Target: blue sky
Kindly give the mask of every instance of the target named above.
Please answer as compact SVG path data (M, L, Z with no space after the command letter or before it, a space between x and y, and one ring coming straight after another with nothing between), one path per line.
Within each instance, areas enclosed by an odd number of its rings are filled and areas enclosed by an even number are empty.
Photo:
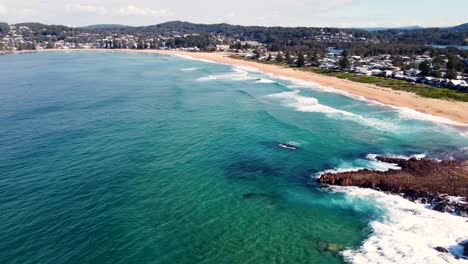
M79 26L104 23L114 23L132 25L149 25L174 20L179 20L204 23L217 23L224 22L234 24L250 25L281 26L319 26L346 27L392 27L416 25L427 26L445 26L456 25L468 22L468 0L308 0L272 0L266 1L244 0L230 1L208 0L135 0L131 1L127 0L0 0L0 21L5 21L11 23L36 21L51 24L63 24L73 26Z

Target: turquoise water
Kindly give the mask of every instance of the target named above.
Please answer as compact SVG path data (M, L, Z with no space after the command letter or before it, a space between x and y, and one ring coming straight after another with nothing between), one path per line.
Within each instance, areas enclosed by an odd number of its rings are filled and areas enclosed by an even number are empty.
M328 169L386 166L365 158L369 153L404 155L424 153L433 157L466 156L467 141L463 131L422 119L428 118L409 111L394 109L331 92L327 88L272 77L237 67L162 55L120 53L70 52L3 56L0 61L0 262L5 263L344 263L344 257L334 249L358 251L365 240L374 234L370 224L386 215L386 207L370 199L350 199L346 193L328 190L315 184L315 174ZM278 144L287 142L299 146L297 150L282 149Z

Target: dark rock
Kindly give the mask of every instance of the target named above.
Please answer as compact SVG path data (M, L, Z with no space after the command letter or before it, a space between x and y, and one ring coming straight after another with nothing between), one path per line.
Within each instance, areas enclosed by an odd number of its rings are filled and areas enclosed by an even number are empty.
M468 187L468 167L466 163L457 161L443 161L439 162L435 160L425 159L417 159L413 158L408 160L395 158L381 157L376 157L376 159L383 162L396 164L402 168L401 170L390 170L385 172L381 172L365 169L353 172L333 173L327 173L322 175L319 180L320 183L325 184L344 186L356 186L365 188L369 188L401 195L405 198L412 201L430 204L434 210L444 212L455 213L461 216L468 216ZM447 196L457 196L462 198L455 201Z
M315 242L315 247L318 251L322 253L329 252L336 253L345 249L345 247L341 245L327 241L320 240Z
M468 257L468 241L466 241L462 244L464 248L463 255L467 257Z
M436 250L443 253L449 253L448 249L447 249L443 247L437 246L439 247L435 247L435 251Z

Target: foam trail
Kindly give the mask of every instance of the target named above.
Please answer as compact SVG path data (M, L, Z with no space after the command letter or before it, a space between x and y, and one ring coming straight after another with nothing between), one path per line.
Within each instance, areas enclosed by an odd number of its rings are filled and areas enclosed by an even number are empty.
M414 203L394 195L388 195L374 190L352 187L340 188L336 187L331 189L337 192L345 192L346 196L350 203L356 203L357 199L365 199L382 207L385 213L377 220L371 222L370 226L373 232L358 250L349 249L342 253L346 260L355 263L467 263L462 259L457 260L453 255L462 256L462 247L458 244L468 239L468 223L464 218L427 209L423 205ZM454 255L438 252L433 248L439 246L447 248Z
M420 154L415 154L408 156L403 155L387 154L368 154L367 153L366 158L372 160L376 160L377 155L378 156L382 156L386 157L403 159L410 160L408 159L414 158L419 160L425 158L426 156L426 154L422 153Z
M214 76L210 75L209 76L197 78L199 79L196 80L201 81L207 81L214 80L218 79Z
M289 86L291 88L308 88L316 90L319 90L323 92L339 94L353 99L376 105L381 106L392 109L397 111L401 119L414 120L418 120L427 121L438 124L446 125L457 128L461 130L463 136L468 137L468 124L461 123L447 118L443 117L436 116L424 113L405 107L401 107L392 105L384 104L374 100L368 99L363 96L357 95L341 90L332 87L321 85L311 81L307 81L290 77L278 76L272 74L268 74L271 76L279 79L288 80L294 84Z
M276 83L275 81L268 79L260 78L262 79L257 80L256 83L264 83L268 84L272 83Z
M249 76L249 72L243 70L236 67L231 68L234 71L227 73L220 74L205 76L207 77L202 77L197 80L202 81L204 81L221 79L226 80L236 81L255 80L256 78Z
M182 68L184 69L180 69L180 71L195 71L199 69L200 68Z
M467 263L462 259L457 260L454 256L462 257L463 248L458 244L468 239L468 221L461 217L428 209L424 205L411 202L399 196L387 194L369 189L354 187L330 187L331 191L345 194L345 204L350 204L358 207L365 203L371 203L377 206L383 213L379 218L370 223L372 233L359 249L348 249L342 253L346 260L352 263L461 263ZM376 154L367 154L368 161L366 165L361 159L350 163L343 162L338 168L317 173L313 176L318 177L326 173L335 173L359 170L365 168L377 170L400 169L394 164L387 164L387 167L381 165L386 163L375 160ZM440 253L433 248L440 246L447 248L451 254ZM425 154L416 154L405 158L418 157L423 157Z
M352 162L342 161L336 168L323 171L317 173L312 176L318 178L326 173L332 173L353 172L358 171L364 169L369 169L377 171L382 171L382 172L390 170L402 170L397 164L381 162L374 157L379 156L375 154L368 154L365 159L358 159Z
M347 111L341 110L335 108L320 104L316 98L310 97L306 97L299 94L301 92L298 90L293 90L295 91L277 93L266 96L269 98L273 98L283 100L286 106L294 108L298 111L307 112L315 112L327 114L333 117L339 117L356 122L363 124L367 126L381 130L387 130L394 131L399 129L394 124L372 118L364 118L364 117Z
M179 54L174 54L174 56L211 63L227 65L253 72L260 72L278 79L291 81L293 84L290 88L309 88L325 92L339 94L357 100L393 109L397 111L402 119L421 120L457 128L462 136L468 137L468 124L457 122L447 118L435 116L404 107L395 106L381 103L374 100L368 99L363 96L356 95L342 90L327 86L321 85L311 81L307 81L295 78L272 74L263 72L258 68L234 64L222 63L204 59L191 57L191 56Z
M299 95L299 90L293 90L295 91L277 93L277 94L268 95L268 97L273 98L285 100L287 106L292 107L299 111L306 112L315 112L336 114L340 114L346 116L358 116L354 114L346 111L340 110L327 106L320 104L316 98L308 97L303 96Z
M178 57L186 59L195 60L209 63L220 64L224 64L222 63L218 63L218 62L206 59L192 57L192 56L180 54L164 54L166 55Z

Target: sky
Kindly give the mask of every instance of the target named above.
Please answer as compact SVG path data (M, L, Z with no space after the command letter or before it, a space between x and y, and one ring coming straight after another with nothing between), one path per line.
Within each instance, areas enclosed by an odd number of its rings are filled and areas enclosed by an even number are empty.
M234 0L229 1L211 0L65 0L0 0L0 21L11 23L28 22L39 22L49 24L59 24L71 26L83 26L95 24L122 24L135 26L156 24L168 21L178 20L199 23L226 23L244 25L283 26L340 27L394 27L418 25L427 27L434 26L452 26L468 22L468 0L316 0Z

